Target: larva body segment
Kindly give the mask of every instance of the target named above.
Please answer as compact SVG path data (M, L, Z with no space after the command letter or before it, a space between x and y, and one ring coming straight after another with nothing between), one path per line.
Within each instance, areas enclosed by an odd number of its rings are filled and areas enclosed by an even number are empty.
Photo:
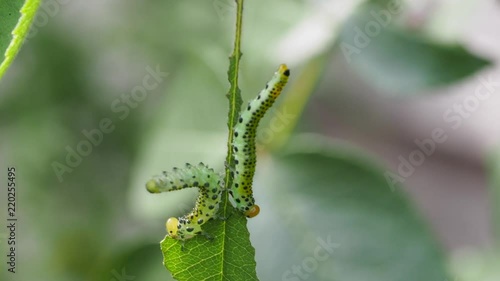
M202 225L215 217L221 200L221 195L223 189L220 176L211 169L202 163L195 166L188 164L183 169L174 168L172 172L163 172L163 175L155 177L146 183L146 189L151 193L155 193L168 192L186 188L195 187L199 188L199 195L193 210L188 214L178 218L169 218L166 224L167 232L172 238L180 240L185 240L202 233Z
M250 101L247 107L240 115L237 123L234 129L234 134L232 146L235 160L235 168L233 172L233 183L229 192L232 196L236 204L236 208L242 212L248 217L255 217L259 212L259 207L255 203L252 188L253 177L255 172L256 160L256 146L255 142L256 136L256 132L259 122L267 111L273 104L287 83L290 72L287 66L282 64L275 73L271 80L267 83L265 89L262 90L254 100Z

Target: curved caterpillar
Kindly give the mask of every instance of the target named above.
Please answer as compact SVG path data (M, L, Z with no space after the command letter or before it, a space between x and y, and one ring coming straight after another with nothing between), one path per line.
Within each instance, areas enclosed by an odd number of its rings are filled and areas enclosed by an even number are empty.
M272 78L254 100L250 101L246 109L239 114L238 122L234 128L234 137L231 146L234 152L234 160L235 166L231 173L233 183L229 191L234 200L237 209L250 218L258 215L260 209L253 196L252 185L256 162L256 150L255 146L256 130L261 119L280 94L288 79L291 71L282 63ZM155 177L146 183L146 189L151 193L169 192L191 187L198 187L200 191L195 207L190 213L178 218L169 218L165 225L170 237L183 241L203 233L202 225L216 216L220 201L223 188L221 177L201 162L196 167L186 163L186 168L182 169L174 168L172 173L163 172L162 176Z
M272 78L254 100L250 101L247 107L240 115L234 129L234 136L232 144L232 148L234 152L235 169L232 173L233 179L233 183L229 192L232 196L236 204L236 208L245 214L249 218L256 216L260 210L259 206L255 204L252 188L253 177L255 172L256 160L256 150L255 146L256 130L261 119L277 98L286 84L290 75L290 71L286 65L282 63Z
M198 187L200 193L193 210L188 214L178 218L173 217L168 219L166 223L166 228L168 233L173 239L184 240L194 237L194 235L203 233L202 229L202 225L214 218L218 209L223 189L220 176L212 169L200 162L196 167L187 163L186 168L180 169L175 167L171 173L163 172L163 175L154 178L146 183L146 189L151 193L156 193L173 191L191 187Z

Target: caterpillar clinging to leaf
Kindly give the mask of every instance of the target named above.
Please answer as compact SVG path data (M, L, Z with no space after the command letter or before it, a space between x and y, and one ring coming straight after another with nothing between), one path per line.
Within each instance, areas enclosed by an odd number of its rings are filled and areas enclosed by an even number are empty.
M199 187L199 196L196 202L194 209L188 214L178 218L172 217L167 220L166 227L169 236L175 239L184 240L194 237L194 235L203 233L202 225L214 218L218 209L221 198L222 188L220 176L202 163L195 166L188 164L182 169L174 168L172 172L163 172L163 175L154 178L146 183L146 189L151 193L156 193L173 191L191 187Z
M265 87L254 100L250 101L246 109L241 112L234 130L232 148L234 152L235 164L235 168L233 172L233 183L229 192L233 197L237 209L244 213L249 218L256 216L260 210L259 206L255 204L252 188L253 177L255 172L256 160L256 148L255 146L256 132L259 122L280 94L283 88L287 83L290 72L287 66L282 64L275 73L272 79L267 83Z
M250 218L256 216L260 210L253 196L252 185L256 162L256 149L255 145L256 131L260 121L279 95L287 82L291 71L282 63L272 78L254 100L250 101L246 109L240 113L237 123L234 127L234 133L231 148L233 149L235 167L231 169L232 185L229 191L233 198L237 209ZM200 193L194 208L188 215L177 218L169 218L166 224L167 231L170 237L183 241L203 233L202 225L215 217L220 203L223 186L221 177L202 163L196 166L188 164L182 169L174 168L172 173L163 172L162 176L156 177L147 182L146 189L152 193L168 192L198 186Z

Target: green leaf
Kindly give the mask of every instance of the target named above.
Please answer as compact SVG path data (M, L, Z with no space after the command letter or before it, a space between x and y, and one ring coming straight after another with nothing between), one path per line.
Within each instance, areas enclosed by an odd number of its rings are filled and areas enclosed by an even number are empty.
M181 244L167 236L161 243L161 247L164 254L164 263L176 280L229 280L233 281L242 280L257 280L255 269L256 265L254 259L255 253L249 239L249 233L246 227L246 218L238 212L234 212L227 220L214 222L205 224L205 231L214 236L214 240L210 240L203 236L197 236L185 242L185 249L183 252ZM233 208L229 205L225 201L223 205ZM227 207L224 211L228 211Z
M221 219L207 223L203 228L214 240L210 240L203 236L197 236L185 242L183 249L183 243L168 236L160 243L164 257L164 264L176 279L181 281L216 280L258 280L256 274L255 251L250 242L249 233L246 226L247 220L241 213L235 212L228 198L226 190L223 194L218 215ZM232 183L229 169L234 166L233 151L231 147L235 124L241 108L242 100L238 83L238 79L240 60L242 55L240 49L242 17L243 13L243 0L237 0L236 32L233 52L230 58L230 63L228 73L228 80L230 84L230 89L227 95L229 102L228 125L229 131L224 185L227 191Z
M24 1L20 0L13 0L11 1L4 1L0 2L0 53L2 54L0 57L0 79L1 79L20 49L24 40L27 35L30 26L35 16L37 10L40 4L40 0L28 0Z
M385 179L383 170L375 166L349 148L332 145L328 139L312 136L292 139L286 152L269 161L261 161L257 179L254 186L255 194L261 207L261 215L256 219L259 224L256 228L268 230L254 236L256 249L273 249L257 253L258 264L273 265L258 267L259 275L268 280L331 280L354 281L364 280L379 281L396 281L447 280L443 254L414 208L402 192L392 191Z
M404 30L395 27L393 23L397 20L397 14L389 13L385 6L370 4L362 7L345 25L342 30L339 42L340 51L348 63L367 81L382 90L399 93L407 95L433 87L442 86L456 82L473 74L489 65L490 61L473 54L459 44L447 45L435 42L410 30ZM390 15L375 17L373 12Z

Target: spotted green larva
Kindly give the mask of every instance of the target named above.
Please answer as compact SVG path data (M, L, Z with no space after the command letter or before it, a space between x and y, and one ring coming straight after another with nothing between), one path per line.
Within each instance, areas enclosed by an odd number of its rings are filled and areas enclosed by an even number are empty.
M234 128L234 136L232 146L234 152L235 168L232 174L234 180L229 192L232 196L236 204L236 208L245 214L249 218L256 216L260 210L254 199L252 189L252 185L256 162L256 150L255 146L256 130L259 122L266 112L273 104L276 99L280 94L283 88L287 83L290 71L286 65L282 64L275 73L272 79L266 85L265 89L262 90L254 100L250 101L246 109L240 113L237 123Z
M200 163L195 166L188 164L183 169L174 168L172 172L163 172L163 175L155 177L146 183L146 189L151 193L156 193L173 191L191 187L199 187L199 196L193 210L188 214L178 218L172 217L167 220L166 227L169 236L175 239L184 240L191 238L198 234L202 234L202 225L215 217L221 198L222 190L221 177L203 163Z
M235 166L231 173L233 183L229 191L235 202L236 208L250 218L258 215L260 210L253 197L252 186L253 177L255 172L256 158L255 144L256 130L260 121L266 112L273 104L287 82L290 72L286 65L282 64L267 85L254 100L250 101L246 109L240 115L234 129L234 135L232 146L234 152ZM186 168L181 169L175 168L170 173L164 172L162 176L155 177L146 183L146 189L151 193L156 193L173 191L191 187L198 187L200 191L195 207L189 214L178 218L169 218L166 224L167 231L170 237L183 241L203 232L202 225L215 217L220 204L223 187L221 177L202 163L196 166L186 164Z

